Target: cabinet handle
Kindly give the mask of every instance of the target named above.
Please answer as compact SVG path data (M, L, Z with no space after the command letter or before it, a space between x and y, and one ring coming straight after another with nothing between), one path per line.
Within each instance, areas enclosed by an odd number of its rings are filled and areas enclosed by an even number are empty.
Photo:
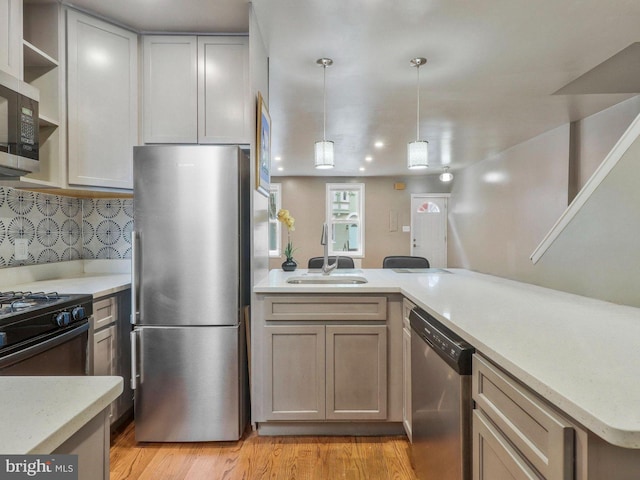
M135 390L137 385L137 380L139 376L137 372L137 331L133 330L130 334L131 350L131 377L130 381L132 390Z
M139 318L138 303L138 275L137 271L138 267L138 233L132 230L131 237L131 243L132 247L131 254L131 312L130 323L133 325L137 324Z

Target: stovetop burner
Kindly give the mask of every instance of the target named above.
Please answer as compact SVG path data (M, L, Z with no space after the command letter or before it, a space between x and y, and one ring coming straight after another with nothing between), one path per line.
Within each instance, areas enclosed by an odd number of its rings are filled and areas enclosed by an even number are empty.
M13 291L0 293L0 357L14 350L34 342L44 335L53 335L58 332L69 329L82 322L86 323L92 312L93 295L85 294L60 294L56 292L26 292Z
M0 292L0 317L23 311L26 309L51 304L66 299L68 296L58 294L57 292L12 292Z

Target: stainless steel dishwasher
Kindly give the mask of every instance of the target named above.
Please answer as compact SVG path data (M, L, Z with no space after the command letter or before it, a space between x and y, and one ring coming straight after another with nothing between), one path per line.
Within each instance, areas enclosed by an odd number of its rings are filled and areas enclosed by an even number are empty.
M425 311L415 307L410 314L410 323L412 328L411 349L411 376L412 430L411 461L419 479L448 480L467 480L471 478L471 361L474 348Z

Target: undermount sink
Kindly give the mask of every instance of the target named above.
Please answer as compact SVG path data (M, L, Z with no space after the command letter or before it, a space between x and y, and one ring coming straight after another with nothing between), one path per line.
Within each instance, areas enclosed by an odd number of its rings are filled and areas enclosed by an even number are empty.
M292 284L363 284L369 282L365 277L354 275L341 275L337 274L335 275L305 275L295 276L287 279L287 283Z

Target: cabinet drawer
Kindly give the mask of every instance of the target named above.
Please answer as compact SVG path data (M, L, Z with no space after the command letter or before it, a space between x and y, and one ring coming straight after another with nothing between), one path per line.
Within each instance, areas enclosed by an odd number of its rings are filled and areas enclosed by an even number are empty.
M574 430L569 422L545 405L523 386L476 353L473 358L473 397L477 406L498 428L503 434L542 475L548 480L573 478L574 458Z
M301 321L308 320L339 321L343 320L354 321L384 321L387 317L387 297L363 297L353 296L344 297L315 295L313 296L275 296L265 297L265 320L276 321Z
M115 322L117 317L116 296L111 296L95 301L93 305L94 330L98 330L103 327Z
M537 474L494 426L480 410L473 410L473 480L545 480Z

